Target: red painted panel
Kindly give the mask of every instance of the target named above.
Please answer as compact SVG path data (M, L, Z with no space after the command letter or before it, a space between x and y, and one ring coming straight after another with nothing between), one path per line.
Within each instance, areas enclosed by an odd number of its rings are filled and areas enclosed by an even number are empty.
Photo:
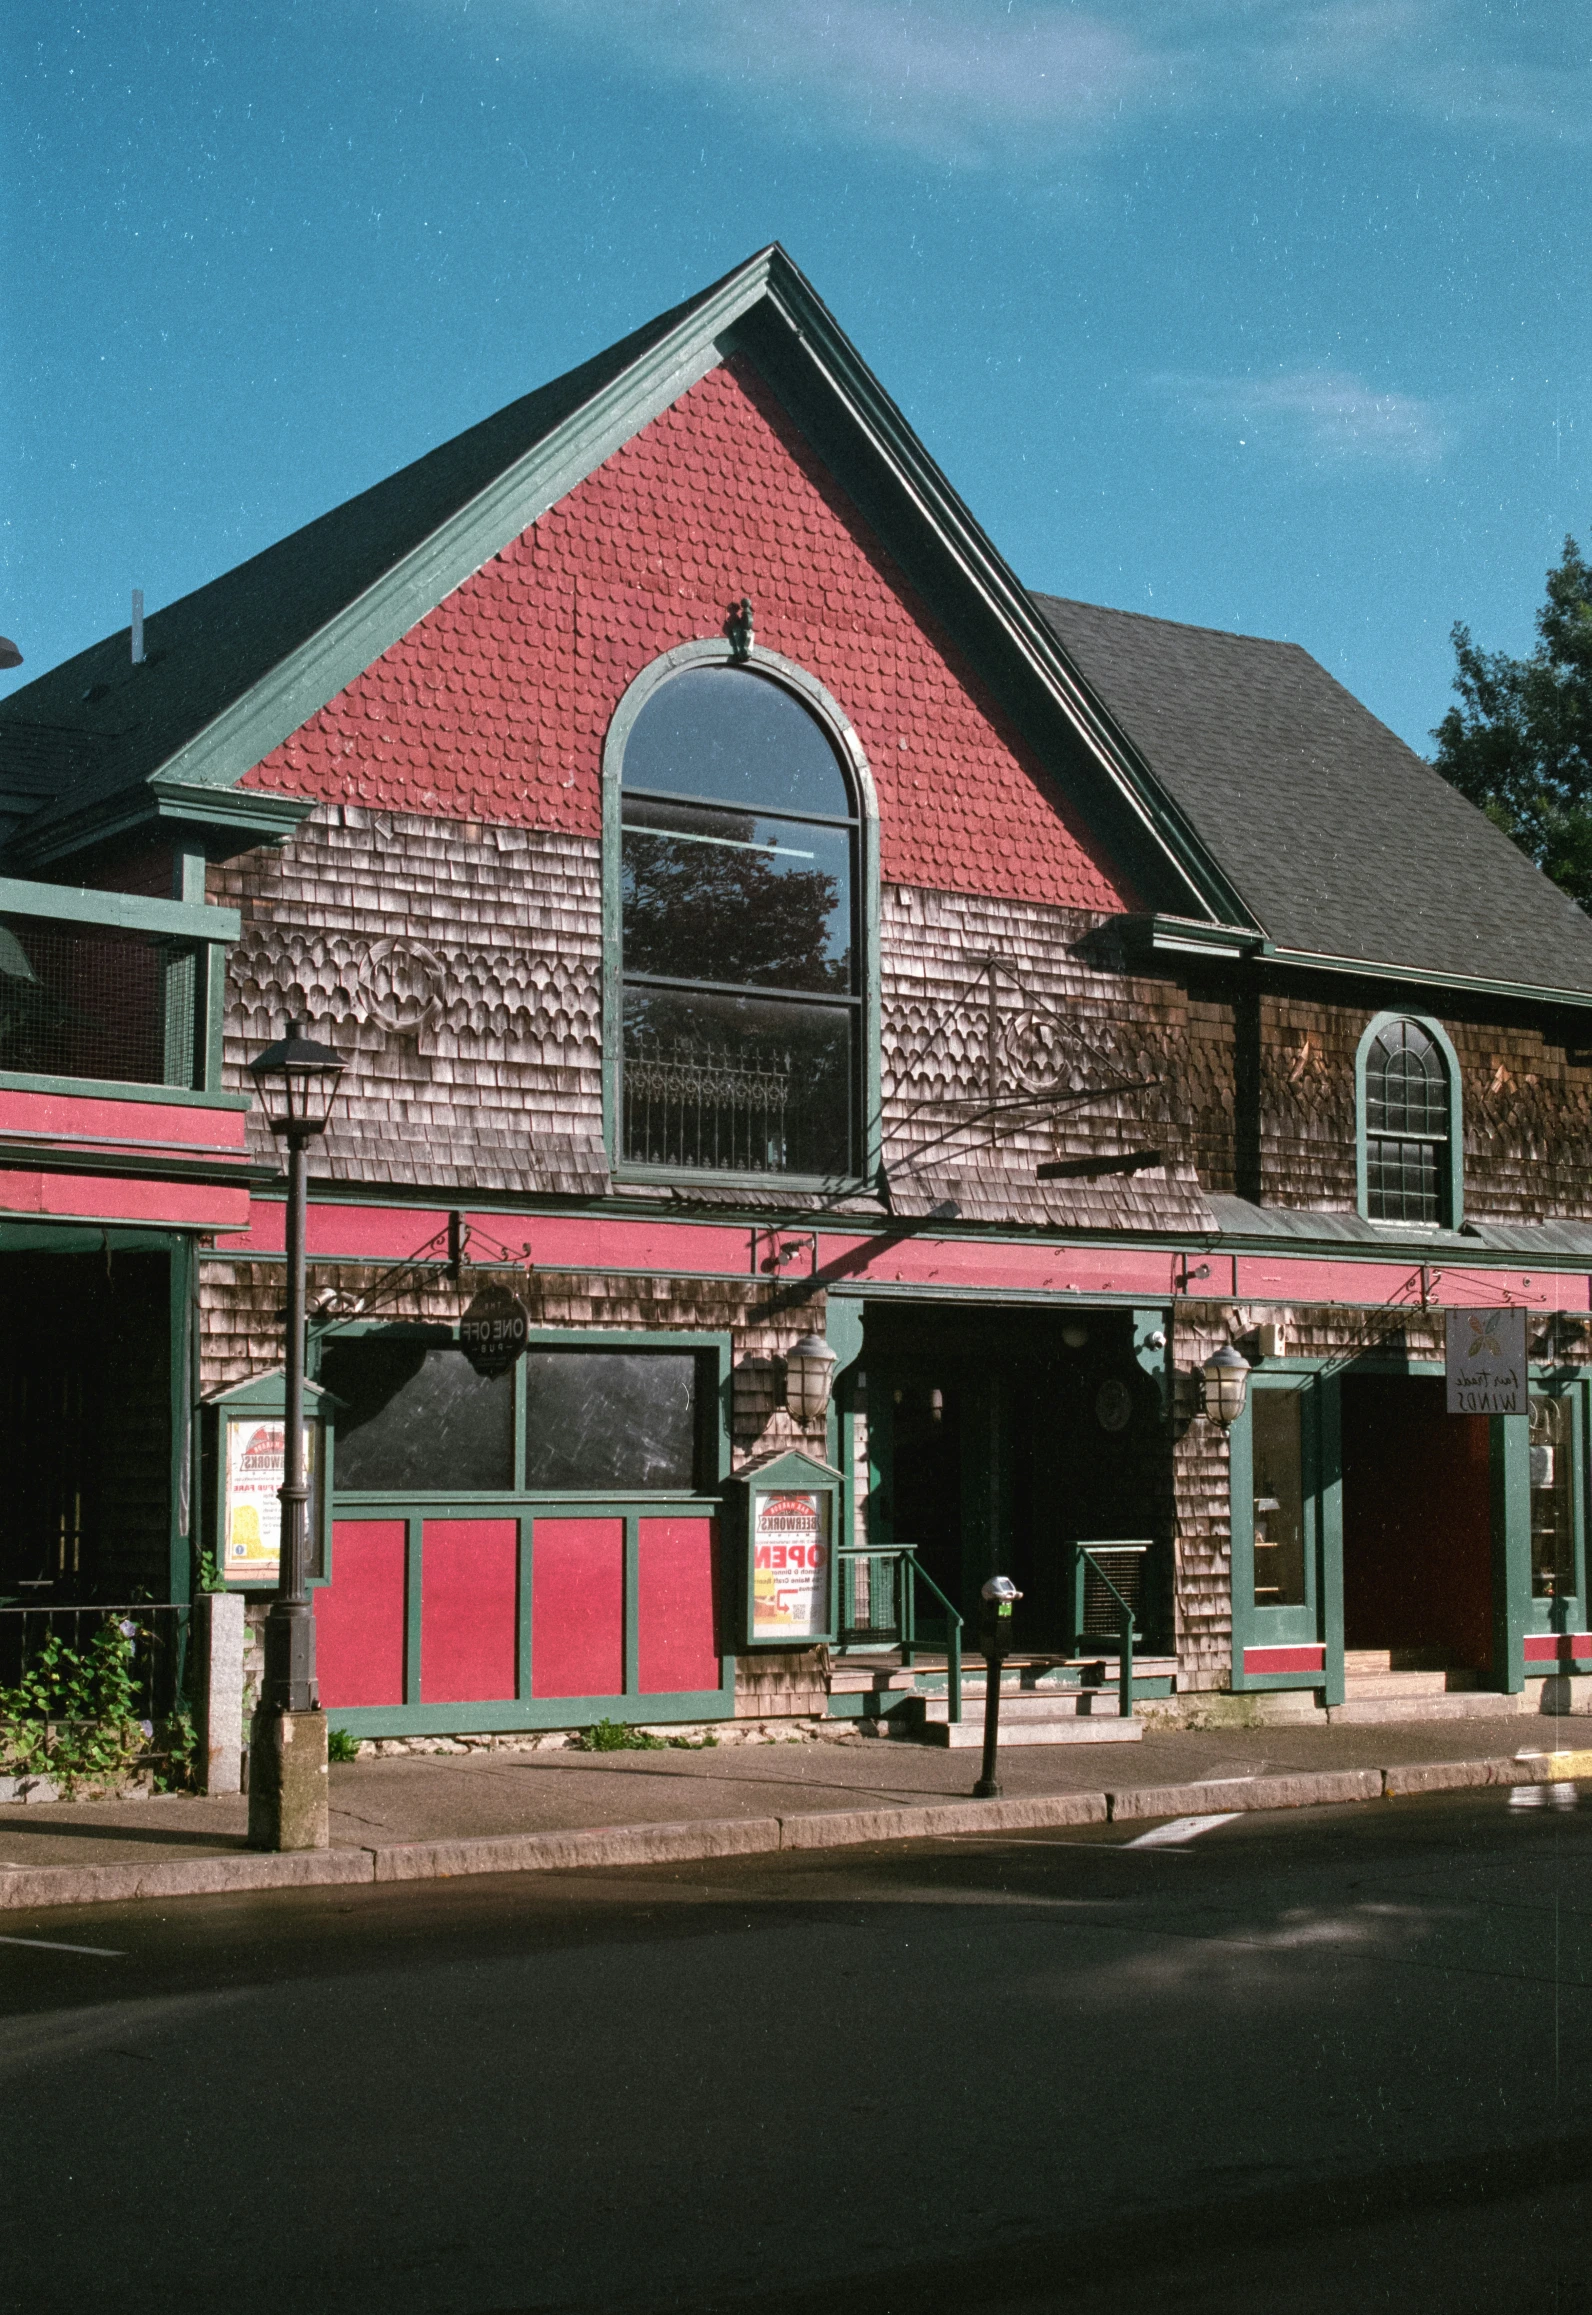
M640 1690L649 1694L717 1689L720 1679L715 1608L716 1523L710 1518L641 1519L638 1524L638 1646Z
M334 1523L330 1583L312 1590L316 1635L317 1672L323 1705L328 1709L401 1704L404 1700L405 1579L406 1524L403 1520L341 1521Z
M1243 1668L1246 1674L1274 1674L1319 1672L1325 1670L1325 1648L1321 1645L1301 1645L1292 1647L1282 1646L1246 1648L1243 1653Z
M106 1176L81 1177L0 1168L0 1211L70 1219L233 1231L245 1224L249 1205L247 1190Z
M422 1703L512 1701L517 1691L518 1524L514 1519L428 1520L423 1525L420 1694Z
M242 1150L245 1139L245 1112L237 1108L211 1109L203 1106L39 1093L0 1088L0 1132L50 1135L65 1141L137 1143L187 1150Z
M600 836L601 748L617 702L633 676L673 645L722 631L727 588L757 603L759 639L813 672L854 722L878 789L883 873L887 879L1110 913L1137 904L1078 809L1077 795L1038 764L751 365L739 356L712 371L492 559L244 777L245 785L396 811Z
M1580 1659L1592 1659L1592 1633L1575 1634L1539 1634L1526 1636L1523 1645L1526 1663L1565 1663Z
M532 1596L532 1694L537 1697L618 1695L624 1686L623 1617L624 1521L616 1518L537 1519L534 1529Z

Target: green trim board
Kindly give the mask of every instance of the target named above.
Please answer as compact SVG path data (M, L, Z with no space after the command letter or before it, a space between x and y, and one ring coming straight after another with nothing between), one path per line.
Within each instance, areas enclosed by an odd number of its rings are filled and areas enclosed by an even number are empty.
M602 1041L605 1146L615 1182L699 1183L736 1187L774 1183L788 1191L829 1195L842 1188L863 1189L876 1178L882 1158L879 830L877 791L862 743L840 703L805 668L754 642L742 651L718 635L687 642L656 658L638 673L619 700L605 736L602 758L602 867L605 1021L612 1024L623 1019L622 866L622 780L625 745L640 713L654 693L674 676L695 668L740 667L760 673L795 696L824 729L841 758L857 799L860 1008L857 1169L838 1177L650 1166L627 1162L623 1156L623 1039L610 1033Z
M233 943L241 936L241 914L235 909L199 903L0 876L0 915L22 916L195 941Z
M1462 1075L1457 1051L1437 1019L1411 1010L1386 1010L1373 1015L1356 1046L1355 1067L1356 1208L1361 1217L1370 1221L1368 1191L1367 1057L1374 1041L1384 1029L1407 1020L1425 1033L1442 1053L1448 1081L1449 1109L1446 1176L1443 1193L1444 1214L1436 1227L1458 1232L1464 1220L1464 1129ZM1392 1226L1407 1229L1408 1223Z
M252 1096L208 1087L203 1089L117 1081L94 1080L0 1070L0 1091L17 1091L137 1104L249 1111L253 1106ZM368 1202L368 1187L362 1193Z

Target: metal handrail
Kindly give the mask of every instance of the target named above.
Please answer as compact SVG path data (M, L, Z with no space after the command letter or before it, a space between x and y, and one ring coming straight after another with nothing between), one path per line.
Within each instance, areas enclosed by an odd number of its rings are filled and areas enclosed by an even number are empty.
M899 1616L900 1643L905 1661L909 1663L916 1644L916 1584L924 1584L945 1611L947 1622L947 1703L949 1720L955 1724L962 1719L962 1640L965 1618L916 1558L916 1547L911 1544L841 1546L836 1556L841 1560L895 1560L905 1570L908 1581L897 1589L898 1606L906 1611Z
M1131 1718L1133 1713L1133 1684L1134 1638L1132 1607L1094 1557L1095 1549L1149 1548L1145 1546L1131 1546L1104 1544L1093 1546L1078 1543L1075 1547L1117 1603L1122 1613L1119 1642L1119 1718Z

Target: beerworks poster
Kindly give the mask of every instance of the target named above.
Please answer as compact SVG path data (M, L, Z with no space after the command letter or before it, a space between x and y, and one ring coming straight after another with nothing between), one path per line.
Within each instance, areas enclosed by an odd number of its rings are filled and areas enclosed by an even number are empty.
M227 1449L225 1514L222 1575L227 1581L274 1587L279 1580L281 1513L279 1492L284 1480L285 1423L280 1419L233 1419L226 1424ZM315 1493L315 1428L305 1425L305 1468L311 1491L311 1520Z
M754 1492L752 1638L759 1641L800 1641L825 1635L829 1627L828 1497L822 1493L804 1491Z

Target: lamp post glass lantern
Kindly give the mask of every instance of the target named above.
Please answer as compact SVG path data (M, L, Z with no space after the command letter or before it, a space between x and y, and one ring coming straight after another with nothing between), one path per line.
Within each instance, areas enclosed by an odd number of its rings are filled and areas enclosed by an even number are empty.
M307 1143L325 1130L344 1065L341 1055L305 1036L303 1021L290 1019L285 1037L261 1053L249 1066L270 1128L287 1142L285 1410L280 1564L277 1595L267 1617L262 1705L269 1713L288 1714L318 1710L314 1663L314 1629L308 1593L307 1489L303 1453L303 1413L305 1354L305 1228Z

